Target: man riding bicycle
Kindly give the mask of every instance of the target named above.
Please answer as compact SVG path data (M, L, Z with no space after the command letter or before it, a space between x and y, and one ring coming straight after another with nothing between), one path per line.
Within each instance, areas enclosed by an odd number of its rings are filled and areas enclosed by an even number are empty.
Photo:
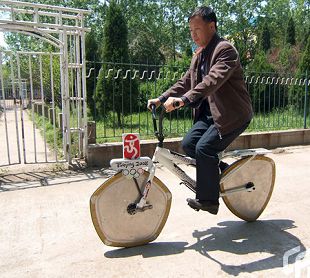
M210 7L201 6L188 19L192 39L198 47L193 57L189 68L183 77L159 97L148 101L148 108L152 103L159 107L162 103L168 113L175 109L174 104L179 102L179 107L186 106L194 108L194 125L183 138L182 145L184 152L189 156L196 159L196 199L187 198L188 206L194 209L207 211L217 215L219 207L219 191L220 173L227 165L219 162L218 154L228 147L248 126L253 116L251 101L243 77L243 71L241 66L238 52L232 44L217 34L217 20L216 15Z

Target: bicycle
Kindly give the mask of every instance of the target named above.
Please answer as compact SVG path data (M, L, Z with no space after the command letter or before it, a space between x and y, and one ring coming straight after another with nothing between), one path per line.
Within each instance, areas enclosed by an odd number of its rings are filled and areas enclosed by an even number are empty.
M182 183L195 193L195 181L180 168L180 164L195 166L195 160L182 154L164 148L163 120L165 111L163 109L159 117L157 130L156 108L152 106L152 116L155 136L159 140L152 159L148 157L141 157L133 159L111 159L110 166L118 172L102 184L92 195L90 199L90 208L92 220L97 233L105 245L117 247L131 247L145 244L156 239L164 227L169 214L172 196L169 190L160 179L155 176L156 165L160 163L178 177ZM273 160L266 156L270 151L262 148L256 149L237 150L222 153L219 159L230 158L236 159L233 163L221 173L220 188L220 196L230 211L238 217L246 221L255 221L265 209L271 197L275 180L275 164ZM132 149L134 143L135 139L130 142Z

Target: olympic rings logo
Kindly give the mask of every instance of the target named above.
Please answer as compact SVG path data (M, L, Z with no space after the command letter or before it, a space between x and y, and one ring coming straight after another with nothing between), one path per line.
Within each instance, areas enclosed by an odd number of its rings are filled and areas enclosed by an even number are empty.
M130 179L135 178L139 178L144 172L145 171L141 168L139 168L137 169L133 168L129 170L128 169L124 169L123 168L122 173L126 178Z

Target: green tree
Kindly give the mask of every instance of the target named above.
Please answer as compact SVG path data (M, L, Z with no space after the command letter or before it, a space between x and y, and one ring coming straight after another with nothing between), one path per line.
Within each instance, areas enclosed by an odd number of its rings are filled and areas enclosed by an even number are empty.
M298 73L301 75L306 73L307 71L309 75L310 69L310 37L308 37L307 43L304 51L299 64L298 69Z
M96 39L95 32L93 29L90 33L86 34L85 39L86 58L87 62L86 67L87 73L91 73L90 74L86 81L87 83L87 103L89 110L90 114L95 118L96 118L96 108L95 104L94 99L96 88L96 78L99 72L101 65L99 62L100 58L99 45Z
M257 15L260 11L260 1L252 0L247 0L243 1L239 0L235 1L229 1L227 0L227 4L224 6L227 11L228 9L228 18L219 19L226 22L223 26L224 32L227 32L229 39L233 41L239 52L242 65L245 66L249 63L248 54L256 52L253 49L255 42L255 38L257 35L255 32L255 27Z
M165 65L160 67L158 75L156 73L157 78L153 82L149 83L150 82L144 82L140 84L139 90L141 94L141 99L143 103L146 103L148 99L155 98L167 90L179 79L185 74L188 68L190 63L191 58L185 55L181 58L175 63L172 57Z
M276 67L277 72L280 74L285 75L291 73L293 73L292 72L294 65L296 70L296 66L293 64L292 63L296 62L293 58L293 51L292 47L288 44L286 44L280 49L277 61L274 63Z
M254 111L259 113L261 109L269 109L268 105L270 104L270 108L273 108L275 104L273 100L270 95L266 95L265 92L269 90L267 83L262 81L261 76L265 75L270 76L274 71L273 67L268 61L266 53L262 49L256 53L254 58L248 66L246 73L251 76L256 78L254 79L259 81L257 85L255 80L254 83L250 90L249 90L253 104ZM270 89L274 89L271 86Z
M300 60L297 71L295 75L297 79L301 78L303 81L307 76L309 79L310 65L310 38L308 37L307 43ZM305 87L296 84L290 88L290 98L296 102L296 100L301 99L305 94Z
M262 35L261 40L262 48L266 53L271 47L271 42L270 35L271 37L267 22L265 22L263 26Z
M153 65L163 64L165 61L165 57L156 44L156 42L153 38L151 34L143 31L134 38L129 47L131 60L133 63L137 63Z
M290 4L290 0L278 0L276 1L265 1L265 5L262 5L260 11L260 16L264 17L268 20L269 30L272 30L272 45L276 47L278 46L281 47L286 43L285 35L286 33L287 20L288 16L287 15L291 13L290 9L291 5Z
M303 0L292 0L291 3L292 10L294 17L295 28L296 34L295 38L297 43L304 40L305 36L309 36L310 34L307 34L308 29L310 25L310 1L308 0L307 1ZM305 42L304 46L307 43Z
M310 26L308 26L304 28L304 35L301 40L301 46L302 48L306 47L307 42L309 37L310 37Z
M103 117L107 116L109 111L116 113L118 126L122 126L122 118L121 116L132 112L132 108L138 102L136 85L131 80L131 76L126 74L128 67L129 54L127 36L128 38L128 31L126 22L120 6L113 0L109 5L106 16L106 20L104 28L104 36L102 52L102 58L104 63L99 74L96 89L95 100L97 109L99 116ZM107 63L108 61L113 63ZM111 74L109 73L113 70Z
M295 45L296 44L295 33L295 26L294 21L292 17L291 16L288 22L287 33L287 43L291 45Z
M262 49L255 54L254 58L248 66L247 69L248 72L258 72L256 73L265 72L265 73L267 72L269 73L274 71L273 67L268 61L268 59L266 54Z

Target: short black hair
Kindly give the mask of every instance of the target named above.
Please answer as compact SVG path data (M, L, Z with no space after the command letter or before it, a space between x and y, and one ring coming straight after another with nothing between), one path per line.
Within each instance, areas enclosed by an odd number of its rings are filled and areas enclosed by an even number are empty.
M204 21L209 22L215 22L215 26L217 29L217 18L215 13L211 7L204 6L200 6L202 7L198 7L190 16L189 15L188 22L194 17L197 16L201 16Z

